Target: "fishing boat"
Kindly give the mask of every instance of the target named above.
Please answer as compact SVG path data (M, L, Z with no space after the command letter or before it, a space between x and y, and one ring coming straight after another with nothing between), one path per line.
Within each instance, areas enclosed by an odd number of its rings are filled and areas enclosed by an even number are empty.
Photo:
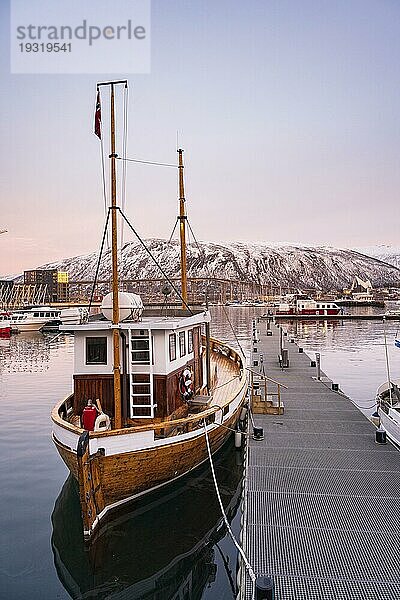
M10 318L11 316L9 312L5 311L1 311L0 314L0 337L9 337L11 333L11 322Z
M181 254L181 291L176 290L181 300L181 308L164 306L158 309L144 308L139 295L118 291L117 234L117 216L125 217L117 204L115 133L115 88L124 81L98 84L95 124L95 133L101 137L100 87L107 86L110 90L110 159L111 205L107 215L111 215L112 249L112 292L103 298L101 317L81 325L63 325L60 329L74 333L74 369L72 394L58 402L52 412L53 440L60 455L78 482L83 523L84 538L88 539L109 511L131 500L168 485L187 475L208 459L208 445L212 454L220 449L236 427L243 411L247 390L245 359L241 352L212 337L210 333L210 314L205 306L197 308L188 305L186 262L186 214L183 169L183 151L178 149L179 201L179 223ZM165 300L170 291L165 290Z
M60 322L60 312L58 309L54 309L48 306L36 306L28 309L12 312L10 317L12 329L19 332L35 331L39 331L45 327L52 326L58 326Z

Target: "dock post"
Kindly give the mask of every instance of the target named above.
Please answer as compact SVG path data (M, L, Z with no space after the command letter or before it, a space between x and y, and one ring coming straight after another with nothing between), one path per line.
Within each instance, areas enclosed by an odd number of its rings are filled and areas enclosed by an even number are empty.
M269 577L261 576L263 577L257 577L255 585L256 587L256 594L255 596L256 600L274 600L274 585L273 580Z
M320 358L320 353L316 353L316 361L317 375L317 379L320 380L321 376Z

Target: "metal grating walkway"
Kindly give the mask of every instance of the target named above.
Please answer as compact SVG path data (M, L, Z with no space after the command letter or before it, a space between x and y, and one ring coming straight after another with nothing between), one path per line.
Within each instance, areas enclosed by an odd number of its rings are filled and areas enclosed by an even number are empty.
M331 383L324 374L321 381L315 379L316 369L310 366L310 359L285 337L285 346L289 351L290 368L280 369L278 362L280 330L272 324L273 336L267 336L265 322L258 323L259 339L256 358L262 353L265 374L289 387L283 391L284 416L254 415L255 424L264 429L264 441L249 439L244 496L242 543L256 574L271 576L275 584L275 599L280 600L308 599L400 600L400 452L389 443L382 447L375 443L375 428L347 397L331 390ZM251 582L245 575L242 579L241 598L251 599Z

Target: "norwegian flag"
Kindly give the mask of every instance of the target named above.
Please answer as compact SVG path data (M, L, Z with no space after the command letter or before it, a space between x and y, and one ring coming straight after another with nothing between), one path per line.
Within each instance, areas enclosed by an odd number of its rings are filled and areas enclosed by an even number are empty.
M97 96L95 113L94 128L94 132L100 140L101 138L101 110L100 93L98 89L97 94Z

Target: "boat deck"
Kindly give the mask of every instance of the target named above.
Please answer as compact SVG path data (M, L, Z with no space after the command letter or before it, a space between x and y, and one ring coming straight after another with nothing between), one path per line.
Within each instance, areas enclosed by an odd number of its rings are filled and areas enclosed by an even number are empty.
M210 363L213 382L215 386L212 392L212 404L224 405L227 398L232 398L238 394L243 384L240 377L240 372L238 364L219 352L211 352L210 359Z
M273 336L266 336L266 321L259 321L258 358L262 352L265 374L289 387L281 393L286 410L282 416L254 415L255 424L264 430L264 441L249 440L245 487L242 541L250 562L257 574L272 577L275 585L275 597L281 600L330 598L368 600L400 600L400 571L398 561L400 545L400 453L392 444L380 445L375 444L375 428L344 394L332 390L331 381L323 374L320 380L315 380L316 368L310 366L310 358L285 336L284 343L289 352L289 367L281 370L278 361L280 331L274 323L271 327ZM246 576L242 583L241 598L251 599L251 582Z

